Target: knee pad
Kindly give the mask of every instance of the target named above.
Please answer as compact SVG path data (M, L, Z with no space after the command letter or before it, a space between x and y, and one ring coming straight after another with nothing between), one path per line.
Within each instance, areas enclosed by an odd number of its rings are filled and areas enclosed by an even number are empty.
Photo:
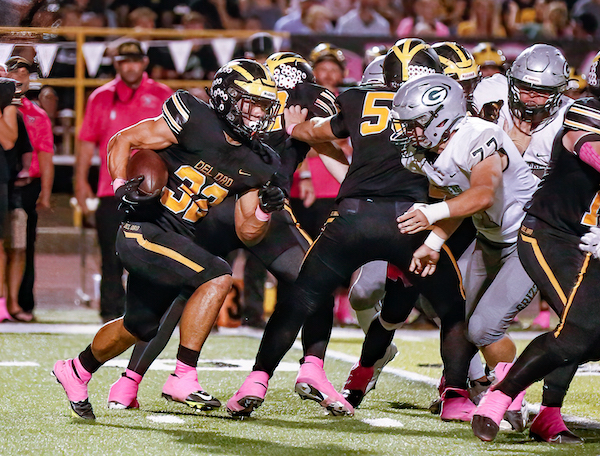
M467 336L468 340L478 347L485 347L501 339L505 334L505 332L497 328L489 327L485 324L485 319L480 319L474 316L468 321L468 334Z
M383 328L387 330L388 331L392 331L400 328L404 323L403 321L398 323L393 323L387 322L382 318L381 313L382 312L378 312L378 314L376 315L380 322Z
M385 293L384 288L376 288L364 287L357 283L351 288L349 295L349 300L353 309L357 311L374 308L383 297Z

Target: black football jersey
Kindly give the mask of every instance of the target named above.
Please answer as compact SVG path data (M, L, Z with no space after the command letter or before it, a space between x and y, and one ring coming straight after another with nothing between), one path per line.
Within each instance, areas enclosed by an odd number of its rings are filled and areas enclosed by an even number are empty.
M289 191L291 184L292 177L299 164L304 160L310 148L308 144L294 139L290 139L284 128L283 112L285 107L297 105L308 109L307 119L315 117L330 117L338 112L335 95L327 89L316 84L306 82L298 84L292 89L280 89L278 93L278 99L280 103L280 109L272 127L264 140L279 153L281 157L280 174L288 181L285 190Z
M196 223L204 217L211 206L221 203L226 197L243 193L253 188L257 188L269 181L280 163L275 160L269 163L234 136L227 123L220 119L212 108L185 91L178 91L163 104L163 116L179 143L158 152L168 166L169 178L165 191L161 199L161 214L153 220L161 227L189 236L193 236Z
M390 140L392 132L389 121L390 110L395 92L380 88L359 87L349 89L338 96L339 113L332 118L331 127L334 135L340 138L350 137L353 147L352 161L345 179L342 184L338 196L338 200L342 198L365 198L374 197L399 199L409 201L426 201L428 190L427 179L423 176L412 173L402 166L398 149Z
M575 152L568 151L563 145L562 140L565 133L571 130L586 131L596 134L600 133L600 101L595 98L586 98L579 100L572 104L566 114L563 127L554 141L549 170L543 179L527 208L527 212L557 229L579 237L588 232L590 227L598 225L598 220L600 209L600 173L580 159Z

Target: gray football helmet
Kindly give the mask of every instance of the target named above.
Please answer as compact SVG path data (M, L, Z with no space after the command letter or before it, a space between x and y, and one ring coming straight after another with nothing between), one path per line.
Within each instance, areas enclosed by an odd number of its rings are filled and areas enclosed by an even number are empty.
M509 89L508 102L511 113L517 118L524 121L535 123L539 123L552 116L558 111L562 92L568 89L569 75L569 65L561 52L553 46L545 44L536 44L524 50L515 60L507 73ZM538 92L550 94L548 100L542 105L523 103L520 98L520 90L534 90Z
M394 133L390 136L390 141L403 145L407 137L411 146L428 149L434 148L449 137L454 130L457 123L466 116L466 101L463 89L459 83L448 76L435 74L418 77L403 84L394 97L391 114Z
M364 86L384 86L385 84L383 70L383 62L385 59L385 55L375 58L365 69L363 73L362 79L359 85Z

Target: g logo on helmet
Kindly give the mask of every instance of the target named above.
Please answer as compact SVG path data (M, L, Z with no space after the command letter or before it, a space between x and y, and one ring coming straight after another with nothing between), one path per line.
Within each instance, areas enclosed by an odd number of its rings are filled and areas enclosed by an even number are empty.
M444 87L440 86L435 86L430 88L424 93L422 97L422 101L425 106L432 106L438 104L446 99L448 94L448 90Z

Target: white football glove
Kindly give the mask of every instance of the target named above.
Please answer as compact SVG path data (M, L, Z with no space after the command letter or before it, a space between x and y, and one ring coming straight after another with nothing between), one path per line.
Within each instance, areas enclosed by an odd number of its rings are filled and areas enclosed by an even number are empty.
M594 258L600 258L600 227L595 226L590 228L590 232L582 236L580 240L581 242L579 245L580 250L591 253Z

